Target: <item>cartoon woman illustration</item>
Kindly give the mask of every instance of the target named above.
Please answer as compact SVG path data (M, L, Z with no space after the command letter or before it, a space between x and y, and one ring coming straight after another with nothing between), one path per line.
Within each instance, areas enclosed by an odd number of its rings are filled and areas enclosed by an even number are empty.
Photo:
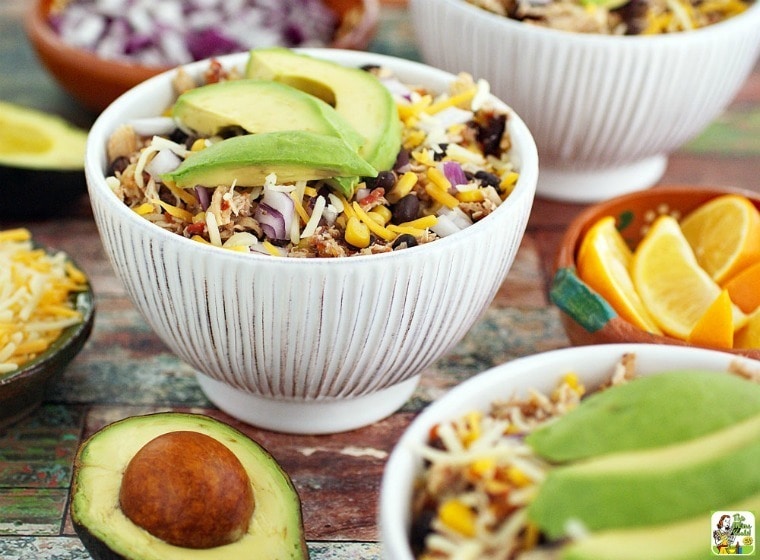
M734 551L733 545L736 538L732 533L732 525L730 516L724 513L720 518L717 524L717 528L713 533L714 542L720 554L732 554Z

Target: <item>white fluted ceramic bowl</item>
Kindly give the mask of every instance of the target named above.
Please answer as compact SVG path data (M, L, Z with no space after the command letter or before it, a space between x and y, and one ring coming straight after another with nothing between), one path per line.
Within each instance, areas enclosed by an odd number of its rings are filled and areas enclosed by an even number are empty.
M462 0L410 0L410 7L417 38L424 62L449 71L466 71L489 81L496 96L506 100L521 115L535 137L541 159L541 176L536 190L539 196L574 202L595 202L654 185L666 168L668 155L699 134L727 107L753 68L760 52L760 2L755 1L745 13L723 22L694 31L655 36L611 36L565 32L533 26L480 9Z
M385 467L381 486L378 516L383 558L387 560L414 560L410 545L411 509L414 482L423 470L423 460L418 450L428 439L431 429L438 423L456 418L475 410L487 412L494 401L526 396L533 388L548 395L556 386L557 380L569 372L575 373L590 392L609 378L614 367L625 353L636 353L636 374L651 375L677 369L697 369L724 373L732 364L756 375L760 375L760 361L718 351L692 347L679 347L657 344L642 344L624 343L563 348L516 359L479 374L455 387L424 410L407 428L393 450Z
M420 372L456 344L490 303L509 270L525 230L534 197L538 170L536 146L529 131L516 114L507 121L521 175L514 191L495 213L461 232L435 242L387 254L334 259L289 259L232 252L200 244L166 231L141 218L116 198L105 183L106 139L117 126L133 118L156 115L172 102L171 71L145 82L120 97L101 114L91 129L85 162L89 194L103 245L129 296L158 336L182 359L197 369L199 384L212 402L234 417L262 428L295 433L330 433L357 428L383 418L401 407L418 385ZM342 50L307 50L303 51L351 66L377 64L392 68L400 78L443 91L454 76L421 64L376 54ZM224 66L243 68L248 56L244 53L220 58ZM187 66L189 73L201 72L206 62Z

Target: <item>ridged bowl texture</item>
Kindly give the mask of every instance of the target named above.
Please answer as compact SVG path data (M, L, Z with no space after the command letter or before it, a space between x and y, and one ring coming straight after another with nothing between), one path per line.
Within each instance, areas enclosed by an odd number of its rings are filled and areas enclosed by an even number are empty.
M495 96L506 99L522 117L535 137L541 159L541 175L537 188L537 195L573 202L594 202L654 185L664 173L668 155L699 134L724 111L750 73L760 53L760 3L754 2L746 12L723 22L693 31L654 36L614 36L568 32L539 27L494 14L461 0L410 0L412 19L424 62L448 71L466 71L489 81Z

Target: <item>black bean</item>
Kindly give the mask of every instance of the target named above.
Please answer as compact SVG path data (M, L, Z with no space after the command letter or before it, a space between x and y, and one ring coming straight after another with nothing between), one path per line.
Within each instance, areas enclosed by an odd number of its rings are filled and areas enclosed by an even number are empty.
M115 175L117 172L122 174L129 164L129 158L122 156L118 156L110 165L108 171L108 175Z
M383 188L385 192L389 192L395 184L396 180L395 172L387 170L389 171L382 171L378 173L377 177L373 178L369 178L365 181L368 188L372 189L377 188Z
M189 135L180 129L176 128L169 137L170 140L178 144L183 144L189 139Z
M409 164L410 162L410 155L409 151L405 149L401 149L398 154L395 162L393 168L395 171Z
M481 182L482 185L491 186L495 188L498 188L500 184L500 180L498 176L492 173L485 171L481 170L475 173L475 178Z
M500 143L506 127L506 115L495 115L490 118L486 124L479 127L477 135L478 140L481 144L485 155L501 156Z
M418 198L413 194L408 194L402 198L395 204L391 207L393 222L399 224L417 219L420 205Z
M416 239L413 235L407 234L401 234L393 241L392 246L393 249L396 250L413 247L419 245Z
M446 150L449 144L445 143L441 143L440 145L439 143L440 151L435 151L433 156L435 161L441 161L442 159L446 154Z

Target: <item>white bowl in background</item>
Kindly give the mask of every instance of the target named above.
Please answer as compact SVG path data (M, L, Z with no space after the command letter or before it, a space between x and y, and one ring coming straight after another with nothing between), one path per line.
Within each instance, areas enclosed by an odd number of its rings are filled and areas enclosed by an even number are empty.
M666 169L668 155L704 130L728 105L750 73L760 53L760 2L753 2L742 15L693 31L654 36L615 36L567 32L530 25L481 9L463 0L410 0L411 16L424 62L451 72L465 71L490 82L494 95L507 101L524 120L536 139L541 160L541 174L537 188L538 196L573 202L595 202L654 185Z
M507 121L520 176L513 193L493 214L461 232L428 244L386 254L335 259L296 259L237 253L204 245L164 230L138 216L113 194L105 182L106 140L116 127L134 118L158 115L173 102L171 71L148 80L121 96L100 115L90 131L86 160L89 195L105 251L134 304L166 346L197 370L197 379L208 398L222 410L243 421L271 430L299 433L330 433L367 425L390 414L402 406L416 388L421 371L452 348L463 337L491 301L510 268L523 236L534 197L538 170L536 146L524 122L514 113ZM376 64L391 68L403 80L444 91L453 76L437 69L402 59L356 51L307 49L302 52L352 66ZM219 58L225 67L244 68L247 52ZM204 61L185 67L192 74L199 74L208 64Z
M393 450L385 467L381 486L378 518L383 555L386 560L413 560L409 539L413 485L423 468L423 461L418 451L428 438L432 427L440 422L457 418L473 410L487 412L494 400L503 400L516 396L526 396L529 390L534 389L549 394L563 374L573 371L588 390L592 390L608 379L614 367L625 353L636 353L636 372L641 375L651 375L670 370L691 368L724 372L734 363L760 376L760 361L714 350L654 344L628 344L624 343L563 348L516 359L479 374L460 384L427 407L407 428Z

